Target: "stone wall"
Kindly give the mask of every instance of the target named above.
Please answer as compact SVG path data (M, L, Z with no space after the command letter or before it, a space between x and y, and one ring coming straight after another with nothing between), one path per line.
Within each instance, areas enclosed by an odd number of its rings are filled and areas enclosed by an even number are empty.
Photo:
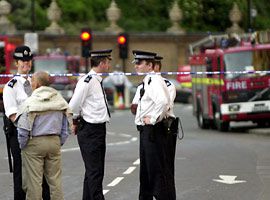
M137 34L129 34L129 55L126 61L126 72L130 72L134 71L134 65L131 63L133 59L132 50L138 49L143 50L156 52L160 55L164 57L162 71L177 71L177 67L180 65L187 64L187 60L189 55L188 46L191 43L200 39L206 35L199 34L186 35L178 35L166 33L145 33ZM81 55L81 42L79 36L57 35L53 35L39 34L39 54L45 54L47 48L61 48L62 52L67 52L71 55ZM104 33L98 32L93 32L93 49L113 49L113 58L112 65L118 64L122 64L122 60L120 60L118 54L117 35L113 34ZM9 41L18 45L23 43L23 35L18 35L14 36L10 36Z

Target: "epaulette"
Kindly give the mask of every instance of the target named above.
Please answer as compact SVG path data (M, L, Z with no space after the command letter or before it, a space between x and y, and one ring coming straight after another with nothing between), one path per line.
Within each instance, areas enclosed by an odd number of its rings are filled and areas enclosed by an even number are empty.
M84 82L89 83L92 78L91 74L90 76L89 74L84 80Z
M13 79L9 81L8 86L12 88L13 88L17 81L16 79Z
M168 88L171 84L171 82L169 80L165 79L164 80Z
M151 76L148 81L148 86L150 84L152 80L151 81Z

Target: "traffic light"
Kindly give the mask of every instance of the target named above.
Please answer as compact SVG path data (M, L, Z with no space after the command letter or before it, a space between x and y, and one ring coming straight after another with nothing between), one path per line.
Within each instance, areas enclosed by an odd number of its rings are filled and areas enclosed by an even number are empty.
M92 32L90 28L84 28L82 29L81 30L81 34L80 36L81 40L82 56L83 57L88 58L89 56L89 52L92 48Z
M119 50L119 56L121 59L125 59L128 58L128 34L126 33L123 33L119 34L117 39Z

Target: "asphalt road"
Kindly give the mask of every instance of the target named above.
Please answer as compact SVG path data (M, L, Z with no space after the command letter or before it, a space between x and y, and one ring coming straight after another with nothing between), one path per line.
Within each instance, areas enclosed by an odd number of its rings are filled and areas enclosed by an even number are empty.
M239 124L228 133L221 133L214 130L200 130L197 126L196 120L192 115L192 110L191 105L177 104L175 110L176 114L182 118L185 135L184 140L178 142L175 164L176 170L177 200L270 200L270 156L269 152L270 148L270 133L257 134L252 124ZM139 167L138 134L133 123L134 118L130 113L128 109L124 111L115 111L112 115L112 119L108 127L106 161L106 168L104 182L104 188L105 198L109 200L134 200L138 199L139 178L138 180ZM70 136L67 143L62 147L63 177L63 187L66 200L76 200L81 199L84 171L84 167L78 146L76 136ZM8 171L7 158L4 134L0 132L0 200L7 200L12 199L12 176ZM2 121L0 121L0 127L2 127Z

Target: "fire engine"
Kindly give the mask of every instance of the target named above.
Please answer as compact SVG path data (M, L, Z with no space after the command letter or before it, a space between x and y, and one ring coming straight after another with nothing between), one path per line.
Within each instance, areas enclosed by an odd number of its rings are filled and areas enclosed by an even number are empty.
M16 72L16 68L13 62L13 53L16 47L16 46L8 41L8 37L6 36L0 36L0 74L7 74L14 73ZM4 77L0 77L0 112L3 112L4 107L3 106L3 90L4 86L10 79L11 78Z
M34 72L39 71L46 71L51 74L55 74L57 76L53 76L52 81L51 87L53 87L58 90L67 101L69 101L73 95L73 91L77 82L77 77L73 76L61 76L61 74L63 75L69 73L75 74L79 73L81 63L80 62L80 57L78 56L65 55L58 49L50 49L50 53L49 53L45 55L40 55L34 56L33 61L33 66Z
M265 31L251 34L233 35L211 35L197 42L190 44L190 52L189 63L191 67L192 82L193 114L196 116L199 128L206 129L212 127L216 128L220 131L227 131L230 127L230 122L251 121L261 126L269 125L270 117L270 33Z

